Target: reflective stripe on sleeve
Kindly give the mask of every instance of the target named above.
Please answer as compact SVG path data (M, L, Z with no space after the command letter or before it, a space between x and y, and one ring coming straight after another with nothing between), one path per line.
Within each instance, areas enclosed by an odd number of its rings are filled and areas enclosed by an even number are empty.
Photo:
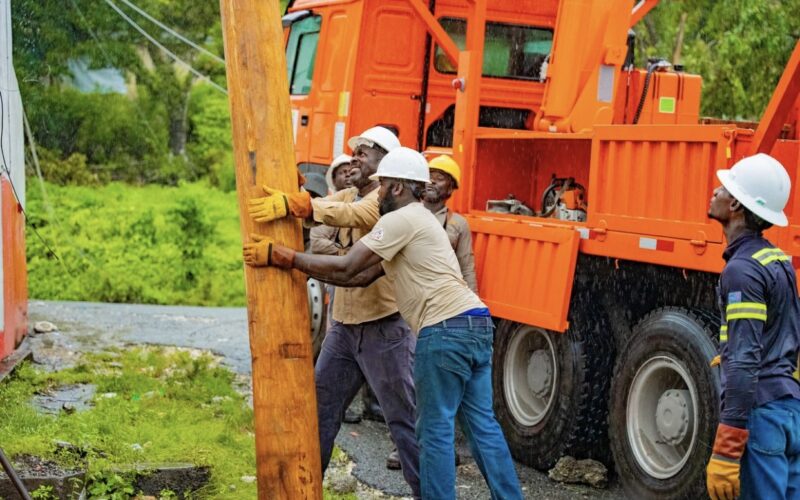
M767 322L767 309L766 304L753 302L741 302L737 303L729 304L726 309L726 322L737 319L753 319Z
M727 333L728 329L727 325L722 325L720 328L720 342L727 342L728 340L728 335Z
M751 257L757 261L763 266L767 266L769 264L773 262L780 261L787 261L792 260L781 249L777 248L765 248L753 254Z

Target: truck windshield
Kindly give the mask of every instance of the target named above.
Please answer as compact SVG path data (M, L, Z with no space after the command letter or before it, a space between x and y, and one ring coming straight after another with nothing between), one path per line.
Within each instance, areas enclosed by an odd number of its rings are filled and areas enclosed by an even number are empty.
M483 76L529 80L539 80L542 63L552 48L553 30L528 26L489 22L486 26L483 65ZM440 23L459 48L463 50L465 46L467 24L464 19L452 18L440 18ZM435 69L441 73L455 73L455 68L441 48L437 45L434 60Z
M310 16L302 19L292 24L286 47L287 67L291 95L306 95L310 92L313 76L315 59L321 23L321 16Z

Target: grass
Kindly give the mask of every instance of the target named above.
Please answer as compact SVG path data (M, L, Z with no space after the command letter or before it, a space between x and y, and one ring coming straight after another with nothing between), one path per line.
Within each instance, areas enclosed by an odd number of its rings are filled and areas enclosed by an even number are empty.
M8 455L27 453L51 459L65 466L73 465L76 458L55 452L54 440L67 441L88 451L87 462L89 475L95 480L96 498L104 487L123 489L126 481L115 478L113 471L122 466L139 463L187 462L211 467L211 482L198 493L197 498L256 498L256 484L242 481L242 476L255 476L255 457L252 410L243 396L234 389L234 373L219 366L212 357L174 348L145 347L86 355L84 362L76 367L57 372L42 371L29 364L23 365L11 380L0 386L0 442ZM38 413L29 402L35 394L66 384L91 383L97 386L93 409L71 414L62 413L57 417Z
M154 185L138 186L116 183L96 187L47 185L47 204L37 183L31 183L28 193L28 212L31 224L59 256L60 260L54 258L30 227L26 228L27 253L30 297L45 300L72 300L102 302L194 305L207 306L244 306L245 294L237 198L235 192L225 193L203 182L195 182L172 187Z

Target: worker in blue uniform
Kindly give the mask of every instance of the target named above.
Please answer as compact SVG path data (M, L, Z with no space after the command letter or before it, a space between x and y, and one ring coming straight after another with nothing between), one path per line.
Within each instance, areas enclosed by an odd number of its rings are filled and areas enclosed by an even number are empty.
M791 181L784 167L775 159L764 153L739 160L731 169L718 171L717 175L722 185L713 192L708 215L722 224L727 243L723 256L727 263L720 277L718 299L721 311L720 349L722 396L720 419L707 472L707 488L711 499L757 498L766 499L800 498L800 382L795 378L800 340L800 302L798 298L796 276L789 257L762 236L762 232L774 225L785 226L789 223L783 211L789 198Z

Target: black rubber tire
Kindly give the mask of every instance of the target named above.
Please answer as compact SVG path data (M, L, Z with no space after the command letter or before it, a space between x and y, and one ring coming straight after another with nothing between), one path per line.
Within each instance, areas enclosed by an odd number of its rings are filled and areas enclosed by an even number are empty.
M321 350L322 344L328 328L328 320L329 322L328 313L329 309L328 304L328 287L323 282L321 289L322 294L321 296L324 306L321 311L321 316L320 321L322 325L318 332L310 331L311 335L313 355L313 360L315 363ZM313 322L313 318L309 317L309 320Z
M507 405L504 387L504 362L512 337L523 329L533 327L509 321L501 321L495 336L495 347L493 361L493 387L495 414L503 430L512 454L520 462L541 470L552 468L559 458L568 455L578 458L593 458L608 463L609 459L607 428L607 402L613 355L611 334L600 327L601 321L594 322L590 325L575 320L565 333L547 332L553 342L559 370L557 385L554 396L555 400L541 420L533 426L522 425L513 415Z
M712 313L676 308L661 308L651 312L635 326L625 349L617 359L611 390L609 425L610 442L617 473L627 494L632 498L687 499L706 498L705 471L715 435L718 420L720 387L718 369L709 367L709 362L717 353L718 321ZM626 418L629 392L635 376L644 363L655 355L664 355L680 361L692 378L697 391L699 424L695 441L687 462L678 473L667 479L654 478L636 462L628 436Z

